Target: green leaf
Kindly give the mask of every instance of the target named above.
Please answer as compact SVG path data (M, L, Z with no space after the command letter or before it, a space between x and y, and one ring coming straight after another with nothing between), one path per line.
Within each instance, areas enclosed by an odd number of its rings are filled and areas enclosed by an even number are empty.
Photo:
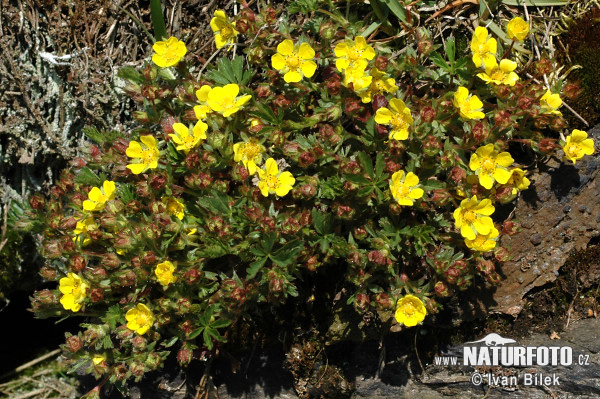
M344 178L349 181L353 183L363 185L367 185L371 183L370 181L363 176L359 175L345 175Z
M270 257L272 261L280 266L284 267L290 264L296 257L298 253L304 246L301 240L295 240L285 244L284 246L280 248Z
M333 218L331 214L321 212L313 208L312 213L313 224L315 229L319 234L324 235L328 234L332 231Z
M93 186L100 186L102 183L101 179L90 169L86 167L81 170L75 178L75 182L81 184Z
M382 176L385 165L385 161L382 153L378 152L376 157L375 174L376 179L380 179Z
M378 0L371 0L370 3L376 16L380 23L386 23L388 19L389 10L388 7L383 4L382 1Z
M188 335L188 340L190 340L194 339L203 332L205 328L203 327L201 327L190 333L189 337Z
M217 320L210 324L211 328L217 329L219 328L223 328L228 326L231 324L231 320L225 319L219 319L221 320Z
M178 341L179 337L175 336L166 343L163 344L163 348L164 347L168 348L172 346Z
M394 14L400 20L405 23L407 22L406 13L404 6L400 4L401 3L397 0L383 0L383 1L387 6Z
M141 73L135 68L131 66L126 66L121 68L120 68L117 74L117 76L128 81L140 84L145 82L145 79Z
M449 37L446 41L445 45L445 49L446 55L450 63L450 65L454 64L455 56L455 41L454 37Z
M270 232L266 234L261 242L262 247L264 250L266 254L272 253L271 252L271 251L275 242L277 237L275 232Z
M360 152L358 155L359 161L361 165L367 174L369 176L373 178L375 177L371 158L369 155L364 152Z
M255 277L258 272L262 267L265 263L268 258L264 257L250 264L246 271L247 271L247 279L251 279Z
M150 0L151 16L152 21L154 30L154 36L157 41L160 41L168 39L165 23L160 0Z
M69 374L71 374L75 372L86 363L90 360L88 359L82 359L79 361L66 372Z
M437 180L430 179L425 181L420 182L420 187L426 191L443 188L445 187L445 183Z
M104 349L110 349L114 348L114 346L111 340L110 335L105 335L103 339L103 345Z
M433 52L429 54L430 58L435 65L441 68L446 71L450 71L450 67L445 60L439 53Z

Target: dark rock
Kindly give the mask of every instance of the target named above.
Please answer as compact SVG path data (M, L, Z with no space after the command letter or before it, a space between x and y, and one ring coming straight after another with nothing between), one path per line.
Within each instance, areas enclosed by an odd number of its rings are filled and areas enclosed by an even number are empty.
M537 234L532 235L530 238L531 243L536 246L540 244L541 244L542 240L542 236L541 235L536 233Z

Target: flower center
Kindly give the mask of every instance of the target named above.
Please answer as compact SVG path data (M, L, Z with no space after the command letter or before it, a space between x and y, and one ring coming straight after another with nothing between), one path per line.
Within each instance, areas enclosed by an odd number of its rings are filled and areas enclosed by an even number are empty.
M228 40L227 39L233 36L233 31L231 27L229 26L225 26L221 28L221 32L220 32L224 39Z
M403 118L401 114L395 114L392 120L392 125L397 129L401 129L406 128L407 124L405 120Z
M505 77L504 73L503 71L499 69L495 69L491 74L492 81L493 80L500 81L503 81Z
M416 311L416 310L413 304L412 303L408 303L404 305L404 309L403 310L406 315L409 316L409 317L414 315Z
M362 51L355 48L354 48L350 50L349 49L348 56L349 59L354 61L360 58Z
M258 146L254 143L250 142L245 145L243 152L247 159L251 160L252 159L253 159L259 154L260 150Z
M484 173L488 174L493 173L496 167L496 163L491 159L489 158L485 158L481 164L481 169Z
M144 149L146 150L142 150L142 159L145 164L148 164L153 162L154 158L154 156L150 150L151 149Z
M286 61L289 67L293 69L297 69L300 64L300 60L298 56L294 54L295 55L290 55L288 56Z
M575 157L580 157L581 153L581 147L577 144L570 144L567 148L567 152L570 156Z
M277 186L278 181L277 176L268 176L266 180L267 186L271 189L275 189Z
M488 47L486 42L482 43L481 42L478 46L478 52L482 54L489 52L488 51Z
M464 221L468 223L466 224L471 224L475 221L476 217L475 213L473 211L469 210L465 212L464 211L463 217Z
M405 185L402 185L398 190L398 194L403 197L408 197L410 193L410 188Z

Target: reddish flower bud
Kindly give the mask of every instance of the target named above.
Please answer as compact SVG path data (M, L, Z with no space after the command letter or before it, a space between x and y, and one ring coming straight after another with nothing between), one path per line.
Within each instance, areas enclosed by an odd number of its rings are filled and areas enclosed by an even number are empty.
M535 63L535 70L536 74L540 76L543 75L547 75L553 72L554 68L551 61L550 60L546 58L542 58L542 59Z
M517 103L517 105L521 110L528 111L532 107L534 103L534 99L524 96L525 97L520 97Z
M315 162L315 155L311 152L304 151L300 156L299 159L299 165L302 167L307 167L311 165Z
M583 90L582 89L578 84L574 83L570 83L566 84L563 90L563 95L566 99L571 100L573 100L580 96Z
M481 122L477 122L473 127L471 131L472 136L476 143L480 143L484 141L489 135L489 130L487 126L483 123ZM510 119L510 113L509 115L509 121ZM500 111L503 112L507 112L505 111Z
M450 172L448 177L452 180L457 184L459 185L463 183L466 178L467 174L465 170L459 167L454 167Z
M188 365L192 361L193 357L193 350L192 346L186 343L182 347L178 352L177 356L177 360L180 366L184 367Z
M364 293L360 293L356 296L354 304L361 310L365 310L370 303L370 299L368 295Z
M291 102L291 100L287 98L283 95L278 95L275 97L274 104L279 108L287 108L290 106Z
M155 174L151 177L150 181L150 185L154 190L159 191L163 190L167 183L167 177L165 174L161 173L159 174Z
M539 148L540 152L548 154L554 152L557 148L561 147L557 144L555 139L545 138L539 141Z
M420 111L420 116L423 122L430 123L434 121L436 117L437 114L434 108L430 106L424 106Z
M434 291L438 296L443 297L448 297L451 293L449 288L447 284L441 281L437 281L434 287Z
M29 202L31 207L35 210L42 210L45 204L45 200L41 194L35 193L30 197Z
M259 85L255 90L256 93L258 98L264 98L269 97L272 93L269 85Z
M96 303L102 301L104 297L103 294L103 290L98 288L95 288L90 291L90 298L93 303Z
M71 335L66 338L66 347L70 352L74 353L78 351L83 347L83 343L81 339L77 336Z
M71 258L70 265L71 269L76 273L82 271L86 266L86 260L83 256L79 255L76 255Z
M509 260L510 258L510 254L508 250L504 247L500 246L495 249L494 254L495 259L499 262L505 262Z
M450 193L447 190L443 189L434 189L433 192L432 200L437 204L442 205L446 204L450 199L451 197Z
M376 68L383 71L388 67L389 61L387 57L386 56L382 56L380 55L375 58L374 64Z
M195 283L199 278L201 274L200 273L197 268L194 268L189 270L184 273L183 278L186 283L190 285Z

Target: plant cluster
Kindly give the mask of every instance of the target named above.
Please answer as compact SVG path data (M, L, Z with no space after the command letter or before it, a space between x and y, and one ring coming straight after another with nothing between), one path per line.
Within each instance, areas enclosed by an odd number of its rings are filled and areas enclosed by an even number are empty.
M210 24L222 56L203 76L196 63L185 59L186 45L176 37L154 43L154 57L140 70L125 68L119 73L131 83L124 90L142 107L134 116L140 126L132 132L85 130L90 141L85 158L75 160L46 197L36 193L30 204L43 229L43 252L48 261L40 273L48 280L57 282L56 288L36 292L31 304L38 316L86 316L82 332L68 337L65 347L75 369L86 365L88 371L117 384L159 368L172 351L183 367L193 359L210 359L228 338L232 326L285 303L311 296L310 275L330 280L330 292L317 294L324 301L345 289L345 300L360 312L372 312L389 325L392 311L397 322L412 327L438 311L445 298L473 284L498 284L497 265L508 259L509 251L498 243L500 236L517 232L518 223L495 216L495 209L514 200L531 183L512 155L539 160L562 151L572 163L593 152L593 142L580 130L559 141L564 125L560 110L563 81L546 88L535 79L526 79L518 62L509 59L516 42L525 40L530 26L518 17L507 25L510 42L502 45L483 27L475 28L468 55L461 56L452 37L442 47L434 43L425 29L411 28L404 39L393 41L376 31L377 25L351 24L336 10L302 21L265 7L259 15L245 6L234 20L218 10ZM533 73L542 76L552 65L544 59L534 63Z

